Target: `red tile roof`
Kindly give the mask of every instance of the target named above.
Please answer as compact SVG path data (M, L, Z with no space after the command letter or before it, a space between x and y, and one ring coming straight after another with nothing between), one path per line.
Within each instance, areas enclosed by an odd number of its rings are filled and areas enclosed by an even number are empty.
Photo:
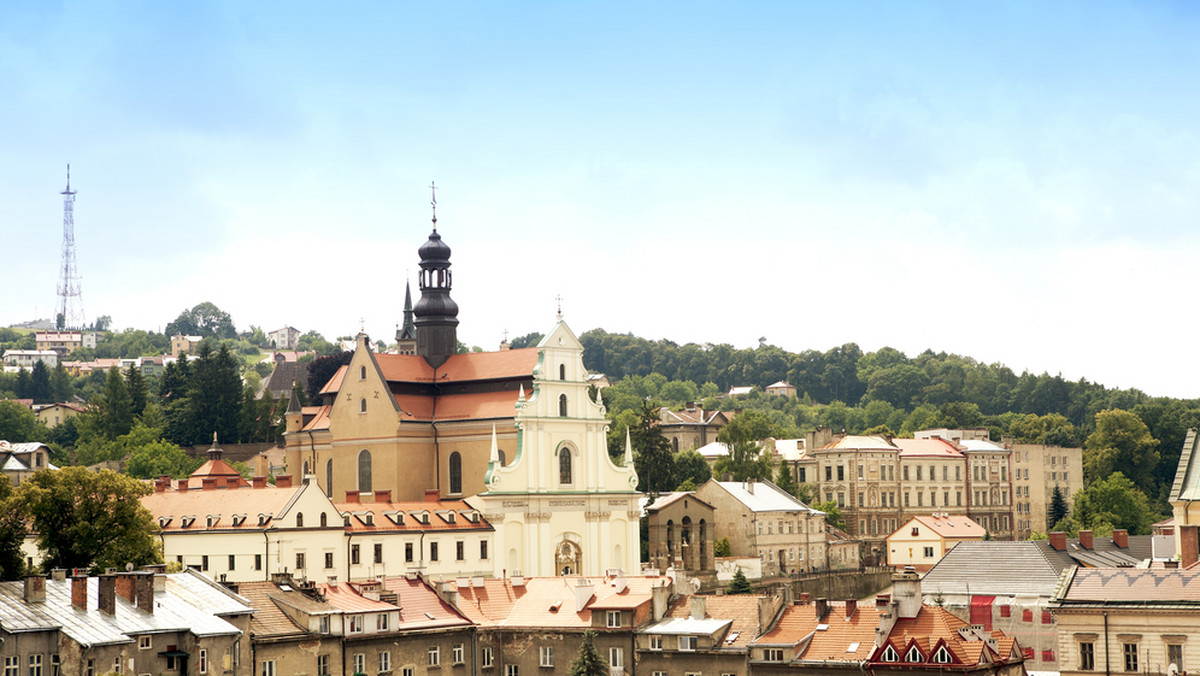
M161 527L164 532L202 532L208 529L206 518L210 515L219 518L212 528L216 530L228 529L253 531L271 526L274 520L302 486L294 486L287 488L268 487L224 490L190 490L183 492L173 490L151 493L141 499L142 504L156 520L167 518L171 519ZM259 514L271 515L264 524L259 524ZM195 517L195 521L184 527L184 517ZM234 515L246 517L239 524L234 524Z
M432 587L416 576L413 579L402 577L385 578L386 591L397 593L397 604L400 608L400 629L405 630L443 627L468 626L472 624L466 617L440 598ZM365 589L366 585L359 583L353 583L356 588Z
M815 603L806 603L786 607L777 625L753 643L757 644L796 645L799 652L793 656L803 660L822 661L846 661L859 662L869 658L874 649L874 635L882 613L887 609L870 604L858 604L850 616L846 617L847 603L831 602L824 618L817 618Z
M753 642L759 632L758 619L759 600L765 597L758 595L727 595L725 596L705 596L705 618L733 621L723 646L729 648L742 648ZM665 617L678 618L687 618L691 616L691 596L681 596L671 607ZM729 640L736 633L736 638Z
M346 528L349 532L432 531L490 531L494 528L479 514L477 522L471 522L466 516L478 513L463 500L433 502L425 501L382 502L357 503L353 502L341 502L334 504L340 513L350 515L350 525ZM413 513L428 512L429 523L425 524L419 521ZM447 521L448 512L453 512L454 523ZM370 513L373 526L364 522Z
M993 652L983 640L964 638L959 629L970 629L970 624L941 607L925 605L915 618L901 618L897 620L885 643L892 646L899 656L901 661L905 662L906 653L914 644L921 651L925 662L929 662L940 644L944 644L957 663L968 665L978 664L982 661L1003 661L1008 659L1016 640L1008 638L1001 632L992 632L986 638L997 638L998 650ZM881 646L876 655L881 655L885 646ZM1006 638L1002 643L1000 637Z
M1082 568L1076 570L1068 588L1062 598L1063 602L1092 602L1155 601L1171 603L1194 603L1200 601L1200 568L1175 569Z
M920 439L892 438L892 444L900 448L900 456L903 458L924 457L960 459L965 457L953 444L940 438Z
M972 519L964 515L948 515L944 516L922 515L913 517L913 520L917 521L941 537L957 539L966 538L982 538L986 533L985 529Z
M617 593L614 578L586 578L593 584L590 602L580 611L576 612L576 583L581 577L553 577L527 578L521 586L513 586L511 579L480 579L481 586L459 586L455 583L459 598L458 608L467 617L480 626L501 626L587 628L591 626L591 608L634 608L650 603L653 587L671 584L668 577L662 576L625 577L626 589Z

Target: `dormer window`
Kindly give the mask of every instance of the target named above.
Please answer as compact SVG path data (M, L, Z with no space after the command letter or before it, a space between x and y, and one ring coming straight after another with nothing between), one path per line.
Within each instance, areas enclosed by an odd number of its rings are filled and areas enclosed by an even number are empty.
M160 528L165 528L172 521L172 517L159 517L158 524Z
M189 528L194 522L196 518L195 516L184 516L181 520L181 528Z
M899 658L898 654L892 645L888 644L885 648L881 656L881 660L885 662L898 662Z
M952 660L951 656L945 645L942 645L934 655L933 660L935 663L944 664L949 664Z
M924 657L915 645L910 648L905 657L905 661L911 663L920 663L924 661Z
M220 516L209 515L206 519L206 525L209 529L213 527L220 521Z
M611 628L617 628L621 626L621 613L617 610L609 610L606 614L606 627Z
M260 513L258 516L258 526L265 526L273 517L273 515Z
M244 514L236 514L232 516L232 525L235 527L242 525L245 521L248 515Z
M383 514L391 521L396 525L404 525L404 517L403 512L395 511L388 511Z

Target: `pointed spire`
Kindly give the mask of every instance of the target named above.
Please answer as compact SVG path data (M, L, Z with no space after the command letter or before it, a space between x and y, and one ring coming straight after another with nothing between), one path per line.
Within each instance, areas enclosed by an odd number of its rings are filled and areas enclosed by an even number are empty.
M499 453L496 429L495 424L492 425L492 435L490 455L490 462L494 464L494 466L499 466Z
M296 388L297 382L293 379L288 405L285 414L297 414L302 413L302 410Z
M406 285L405 298L403 312L403 323L402 327L398 327L396 338L398 342L404 340L411 340L415 341L416 335L416 331L413 318L413 308L411 296L411 287L410 283L406 281Z
M521 404L525 402L525 395L523 387L523 382L519 386L518 404Z
M432 222L434 232L436 232L437 221L436 210L437 203L436 198L436 189L435 182L431 181L430 187L431 191Z
M218 445L218 436L216 431L214 429L213 436L213 441L211 446L207 453L210 460L220 460L222 456L223 450Z
M624 459L626 466L633 467L633 454L630 430L627 426L626 432L625 453Z

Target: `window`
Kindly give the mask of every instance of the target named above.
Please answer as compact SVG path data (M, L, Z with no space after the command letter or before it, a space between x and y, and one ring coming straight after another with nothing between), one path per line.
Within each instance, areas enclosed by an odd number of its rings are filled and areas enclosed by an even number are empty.
M376 615L377 619L377 630L382 631L386 631L388 628L388 613L380 613Z
M562 394L559 398L559 417L567 417L568 402L566 394Z
M438 561L438 542L430 542L430 561Z
M462 461L460 452L454 451L449 458L449 492L452 494L460 494L462 491Z
M275 660L264 660L261 664L260 676L277 676L276 669L276 664Z
M412 667L404 667L401 671L402 676L414 676L415 669Z
M373 546L373 557L374 563L379 564L383 562L383 547L382 543L375 543Z
M29 676L42 676L43 673L42 668L42 662L43 656L40 654L34 654L29 656Z
M920 663L924 661L923 655L915 645L906 653L905 661L911 663Z
M825 481L832 481L832 466L825 466Z
M909 481L909 466L906 465L902 467L902 476L904 481Z
M330 569L334 568L334 556L333 552L324 552L324 569Z
M319 633L325 634L330 632L330 618L327 616L320 616L319 619Z
M658 635L651 635L649 638L649 649L651 650L658 651L662 650L662 637Z
M1052 624L1053 620L1052 613L1048 610L1042 610L1042 624Z
M262 570L262 554L255 554L255 570Z
M695 636L678 636L678 649L681 651L693 651L697 649L698 643L698 638Z
M456 561L460 561L460 562L465 560L465 543L462 541L456 541L455 545L456 549Z
M764 660L774 662L782 662L784 651L778 648L770 648L764 650Z
M621 615L620 611L614 610L609 610L606 614L606 627L611 628L616 628L621 626Z
M351 545L350 551L351 565L358 565L360 562L360 545L354 544L356 545Z
M327 460L325 474L325 487L327 497L332 497L333 483L333 463L331 459Z
M480 560L488 560L488 542L485 540L480 540Z
M228 555L228 570L233 571L235 570L235 555Z
M436 646L428 647L428 662L429 666L440 666L440 647Z
M4 676L20 676L20 656L10 656L4 658Z
M845 469L843 465L837 465L837 477L838 481L844 481L844 476L845 474L844 469Z
M803 483L806 482L806 467L798 467L799 477L799 482Z
M936 663L943 664L947 664L951 662L951 657L947 649L943 644L934 655L933 660Z
M405 543L405 561L410 563L414 561L413 557L414 555L413 548L413 543L409 542L410 543Z
M1167 644L1167 663L1176 667L1178 673L1183 673L1183 653L1181 644Z
M355 674L365 674L365 654L361 653L353 654L352 661L353 669Z
M494 665L493 650L491 647L483 647L481 654L481 667L491 667Z
M350 617L350 633L362 633L364 629L363 615L354 615Z
M96 672L95 667L95 658L88 658L86 662L85 676L95 676ZM275 676L273 669L270 675L264 674L264 676Z
M560 483L564 484L568 484L572 483L572 458L569 448L564 447L559 450L559 463Z
M553 667L553 650L552 646L541 646L539 650L539 666L544 667Z
M330 665L330 654L319 654L317 661L317 672L318 676L331 676Z
M199 673L203 674L207 673L208 662L207 661L207 653L206 649L198 649L198 657L197 664ZM117 661L118 668L120 664L120 659L118 656ZM120 668L115 670L120 674Z
M464 655L465 653L464 644L459 644L455 644L452 649L452 660L453 664L458 665L465 663Z
M1138 644L1134 643L1123 643L1124 671L1129 672L1138 672Z
M302 512L298 512L296 516L296 527L301 528L304 524L304 518Z
M508 664L505 668L505 676L519 676L519 670L517 665L513 664Z
M296 554L296 563L295 568L298 570L303 570L305 567L305 554L301 552Z
M386 672L391 670L391 665L390 652L386 651L378 653L378 667L380 672Z
M366 369L365 365L361 366L360 365L360 370L359 379L361 380L365 380L366 378Z
M365 449L359 452L358 461L358 488L360 493L372 493L372 464L371 453Z
M152 637L148 635L139 636L139 650L148 650L152 648Z
M616 670L619 669L623 669L623 649L618 647L613 647L609 649L609 663L611 668Z
M361 398L360 401L360 414L365 414L367 411L367 404L365 398Z
M924 549L924 558L934 558L934 546L925 546Z

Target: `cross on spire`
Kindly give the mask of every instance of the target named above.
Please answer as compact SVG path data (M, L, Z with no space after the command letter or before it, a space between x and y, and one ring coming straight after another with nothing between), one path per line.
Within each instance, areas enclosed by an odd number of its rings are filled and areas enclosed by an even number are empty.
M560 294L555 297L557 304L557 318L562 320L562 302L563 298Z
M435 182L431 180L430 190L431 188L431 198L432 216L433 230L436 231L436 222L437 224L436 209L437 204L436 197L436 189Z

